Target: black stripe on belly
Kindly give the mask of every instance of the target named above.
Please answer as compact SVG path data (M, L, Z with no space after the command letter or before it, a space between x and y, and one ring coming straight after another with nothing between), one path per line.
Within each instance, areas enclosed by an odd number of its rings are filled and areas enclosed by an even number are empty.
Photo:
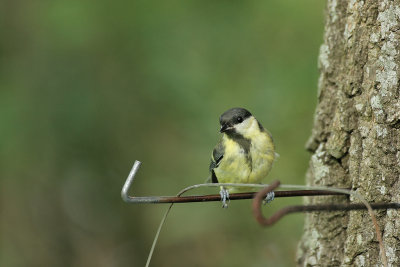
M232 140L238 144L243 150L246 156L247 162L247 163L251 169L252 167L252 160L251 156L250 151L251 142L250 139L246 138L242 135L236 132L231 132L227 133L228 138Z
M211 174L212 176L211 177L212 183L218 183L218 180L215 174L214 170L211 170Z

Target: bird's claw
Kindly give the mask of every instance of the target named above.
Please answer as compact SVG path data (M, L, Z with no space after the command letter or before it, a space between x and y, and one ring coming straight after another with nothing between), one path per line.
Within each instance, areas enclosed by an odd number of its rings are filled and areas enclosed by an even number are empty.
M272 192L269 192L263 201L263 203L264 205L269 203L273 201L275 196L275 194L272 190Z
M222 208L228 208L228 204L230 202L229 195L229 191L227 189L223 188L221 188L220 193L222 204ZM228 200L228 203L227 202Z

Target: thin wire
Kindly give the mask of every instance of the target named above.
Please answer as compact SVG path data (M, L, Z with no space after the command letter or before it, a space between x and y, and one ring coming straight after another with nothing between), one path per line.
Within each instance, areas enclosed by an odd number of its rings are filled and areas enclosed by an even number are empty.
M163 216L154 238L147 260L145 267L149 267L150 262L152 258L153 253L159 237L160 233L168 215L174 204L175 203L171 203L166 211ZM185 190L186 189L182 190L177 194L177 197L181 196L184 193L190 189L189 189ZM193 189L197 187L193 187L192 190Z
M149 253L148 256L145 267L149 267L155 248L156 245L158 241L160 233L168 215L174 203L171 203L164 214L158 228L155 236ZM190 186L183 189L176 195L178 197L188 191L202 187L217 187L222 185L229 186L234 186L253 187L260 187L260 184L252 184L252 186L248 184L232 184L234 183L227 184L217 183L213 184L207 183L205 184L199 184ZM129 186L126 188L129 189Z
M148 267L152 258L153 253L157 242L159 237L159 235L167 217L174 203L171 203L170 205L164 214L164 215L157 230L155 237L154 237L152 245L149 253L145 267Z

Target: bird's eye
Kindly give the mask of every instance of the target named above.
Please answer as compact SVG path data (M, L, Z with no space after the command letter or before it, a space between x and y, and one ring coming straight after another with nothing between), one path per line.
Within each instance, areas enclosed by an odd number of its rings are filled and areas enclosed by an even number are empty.
M237 120L240 124L243 120L243 118L241 117L237 117Z

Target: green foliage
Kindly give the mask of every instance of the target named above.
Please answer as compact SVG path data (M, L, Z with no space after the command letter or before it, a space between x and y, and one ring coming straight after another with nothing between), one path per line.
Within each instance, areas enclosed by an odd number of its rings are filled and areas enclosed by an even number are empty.
M268 179L280 179L285 183L303 183L308 159L303 147L310 133L317 91L317 54L322 41L323 9L321 1L176 1L7 1L1 5L0 14L4 22L0 29L2 33L0 71L0 161L1 223L0 266L143 266L159 221L166 207L162 205L133 206L123 203L120 197L120 189L135 159L141 160L143 164L134 187L134 193L140 195L172 195L188 185L205 182L211 150L219 138L217 117L229 107L242 106L250 110L273 135L280 157ZM252 218L249 201L232 201L228 210L222 210L219 203L176 205L167 221L154 255L153 266L270 266L289 266L293 264L296 245L302 230L302 216L293 215L270 229L261 229ZM276 200L273 207L302 201L294 200Z

